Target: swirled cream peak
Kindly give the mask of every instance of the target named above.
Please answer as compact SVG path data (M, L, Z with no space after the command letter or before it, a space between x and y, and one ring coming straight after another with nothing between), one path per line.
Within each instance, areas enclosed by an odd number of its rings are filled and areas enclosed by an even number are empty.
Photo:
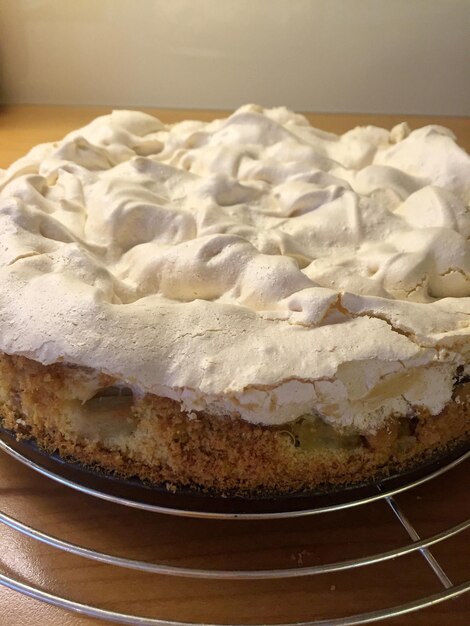
M455 368L470 361L470 159L447 129L433 125L412 132L404 123L389 131L371 126L356 128L340 136L313 128L306 119L283 108L267 109L251 105L213 123L190 121L169 125L141 112L119 111L97 119L58 142L38 146L0 174L0 349L48 363L60 360L105 371L143 391L168 396L181 402L183 410L235 415L254 422L278 424L315 411L335 426L372 430L392 413L407 414L418 406L437 414L450 399Z

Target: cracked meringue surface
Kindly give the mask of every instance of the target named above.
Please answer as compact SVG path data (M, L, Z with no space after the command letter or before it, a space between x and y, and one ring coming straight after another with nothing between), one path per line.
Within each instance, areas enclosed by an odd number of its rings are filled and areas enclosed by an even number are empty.
M112 375L142 393L151 393L180 401L183 411L237 416L254 423L280 425L307 413L318 415L338 429L351 427L362 432L373 432L391 415L410 415L418 407L436 416L451 399L455 372L470 362L470 159L447 129L433 125L411 132L404 123L389 131L371 126L356 128L340 136L312 128L306 119L283 108L268 109L249 104L227 118L208 123L189 121L168 126L144 112L115 111L66 136L62 141L38 146L0 174L0 350L50 364L58 361L87 366Z

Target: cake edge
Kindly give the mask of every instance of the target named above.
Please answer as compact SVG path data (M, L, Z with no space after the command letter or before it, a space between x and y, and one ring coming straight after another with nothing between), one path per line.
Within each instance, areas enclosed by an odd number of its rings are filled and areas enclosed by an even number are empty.
M86 397L96 391L96 387L110 388L115 381L109 376L84 368L61 363L46 366L25 357L0 354L0 413L4 427L14 432L17 439L33 439L45 451L124 478L135 477L152 484L163 485L171 491L189 487L199 490L244 495L258 493L280 495L333 487L341 488L369 482L419 466L437 455L441 455L470 440L470 393L465 384L456 387L453 401L437 416L422 412L414 418L413 435L398 436L397 418L376 434L363 438L360 446L350 448L338 446L308 449L297 446L296 436L286 428L252 424L238 418L221 418L202 413L185 414L174 400L147 394L132 400L132 419L118 411L109 423L119 431L109 434L114 443L103 445L105 437L88 426L78 408L86 404ZM90 423L94 420L92 411L87 419Z

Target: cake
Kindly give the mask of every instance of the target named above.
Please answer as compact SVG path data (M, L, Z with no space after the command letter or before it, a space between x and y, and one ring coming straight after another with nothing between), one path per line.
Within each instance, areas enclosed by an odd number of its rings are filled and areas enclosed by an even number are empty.
M388 130L372 126L358 127L340 136L313 128L304 117L283 108L265 109L250 104L214 122L186 121L169 126L143 112L117 111L99 118L57 142L39 145L0 174L0 411L3 427L61 456L124 477L135 476L153 484L246 495L294 493L364 483L421 464L470 441L470 159L447 129L434 125L411 131L405 123Z

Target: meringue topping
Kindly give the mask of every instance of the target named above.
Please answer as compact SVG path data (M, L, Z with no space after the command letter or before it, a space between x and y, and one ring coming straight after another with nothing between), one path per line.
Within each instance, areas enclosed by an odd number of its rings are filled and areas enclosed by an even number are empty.
M208 123L189 121L169 126L142 112L120 111L99 118L57 142L39 145L0 174L0 350L48 363L62 361L104 371L136 391L162 395L180 401L183 410L238 416L255 423L282 424L305 414L317 414L335 427L372 431L392 414L408 415L416 406L437 415L451 398L455 368L470 361L470 159L447 129L433 125L411 132L404 123L389 131L371 126L358 127L340 136L313 128L306 119L283 108L266 109L249 104L227 118Z

